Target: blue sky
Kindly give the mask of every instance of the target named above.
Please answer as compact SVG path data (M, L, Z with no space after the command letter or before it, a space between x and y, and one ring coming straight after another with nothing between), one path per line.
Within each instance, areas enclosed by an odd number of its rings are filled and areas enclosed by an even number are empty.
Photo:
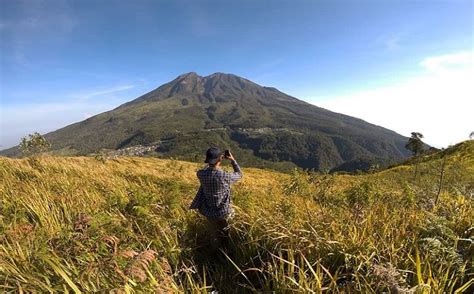
M474 93L470 80L473 76L474 18L472 1L337 1L33 1L14 1L0 0L0 89L1 101L0 149L16 145L21 137L34 131L45 133L115 107L149 91L185 72L194 71L202 75L218 72L234 73L266 86L273 86L293 96L334 111L349 114L407 135L412 131L423 132L428 143L438 146L445 146L468 138L469 133L474 130L474 122L468 110Z

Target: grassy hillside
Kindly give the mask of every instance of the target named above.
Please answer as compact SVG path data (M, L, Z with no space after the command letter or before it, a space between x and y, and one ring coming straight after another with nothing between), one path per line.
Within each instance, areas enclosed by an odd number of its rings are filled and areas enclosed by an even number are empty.
M200 166L194 163L146 158L126 158L102 162L89 157L44 157L24 159L0 158L0 285L2 291L21 292L72 292L111 291L115 293L146 292L204 292L217 290L221 293L275 290L280 293L334 291L353 292L411 291L416 293L466 291L473 281L474 273L472 265L474 229L473 195L474 191L474 142L465 142L446 154L442 186L437 203L442 158L434 157L419 164L416 179L413 165L403 165L377 173L352 176L296 172L287 174L244 167L244 179L233 188L233 197L237 212L231 230L234 255L232 259L209 256L205 220L195 212L187 210L197 188L195 172Z

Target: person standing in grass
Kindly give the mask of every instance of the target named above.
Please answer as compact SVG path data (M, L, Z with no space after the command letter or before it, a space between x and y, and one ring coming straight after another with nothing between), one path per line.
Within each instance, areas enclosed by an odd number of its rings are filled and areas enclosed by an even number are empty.
M214 250L219 248L228 249L229 241L229 221L234 214L234 210L231 206L231 185L241 179L243 174L237 162L231 153L227 149L224 155L218 147L212 147L207 150L205 162L208 166L198 171L197 176L200 182L200 186L196 195L189 208L196 209L207 218L211 235L211 243ZM221 163L223 159L227 159L231 162L234 172L228 172L221 169Z

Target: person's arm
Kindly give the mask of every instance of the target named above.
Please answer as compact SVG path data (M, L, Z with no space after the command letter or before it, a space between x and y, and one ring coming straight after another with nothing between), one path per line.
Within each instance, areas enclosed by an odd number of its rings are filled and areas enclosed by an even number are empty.
M242 172L239 165L238 164L234 158L231 162L231 163L233 167L234 172L230 173L230 184L232 184L236 182L243 177L243 173Z
M226 157L231 161L232 166L234 171L230 173L228 173L228 180L230 184L232 184L236 182L243 177L243 174L237 162L231 153L230 152L230 156Z
M192 202L189 207L189 209L200 209L198 208L202 205L203 197L203 187L201 182L198 190ZM196 174L197 178L198 177L200 183L199 170Z
M202 185L201 185L198 190L192 202L189 207L189 209L200 209L198 208L202 205L203 197L203 190Z

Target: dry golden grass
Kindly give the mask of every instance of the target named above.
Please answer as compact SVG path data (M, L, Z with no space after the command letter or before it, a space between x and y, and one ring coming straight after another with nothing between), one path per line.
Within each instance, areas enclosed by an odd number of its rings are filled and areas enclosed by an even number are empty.
M231 228L233 255L217 258L208 249L205 220L195 212L187 209L197 189L196 171L203 165L189 162L148 158L122 158L103 162L89 157L40 157L20 159L0 158L0 272L1 290L8 292L79 292L108 291L113 293L152 292L162 293L219 291L224 292L271 291L284 292L388 292L413 293L471 291L474 272L472 266L473 251L474 143L466 142L448 153L442 185L437 204L442 159L439 154L419 158L419 173L415 178L413 165L403 165L376 173L355 175L334 175L295 171L292 175L244 167L244 179L233 187L233 199L237 212Z

